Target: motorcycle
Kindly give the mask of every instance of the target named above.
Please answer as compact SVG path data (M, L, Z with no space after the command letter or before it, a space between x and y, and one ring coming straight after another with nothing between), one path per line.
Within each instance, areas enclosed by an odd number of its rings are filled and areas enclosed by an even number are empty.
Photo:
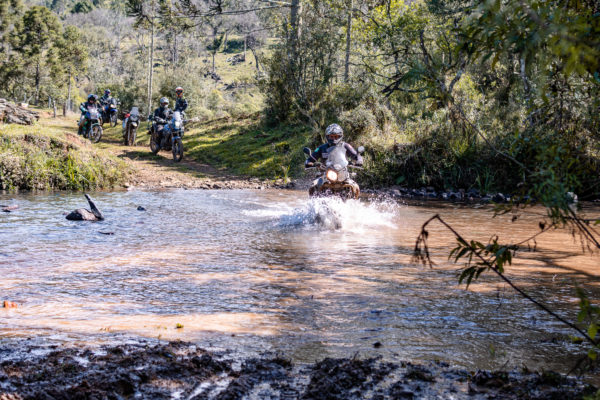
M111 128L112 127L116 126L117 122L118 110L117 104L114 100L112 103L106 104L102 107L102 124L106 123L110 123Z
M82 128L84 137L89 138L92 142L97 143L102 136L103 130L100 124L101 117L99 112L97 108L88 108L85 114L85 121Z
M124 125L123 134L125 145L131 146L135 146L136 135L140 120L139 111L138 107L133 107L129 113L125 117L125 121Z
M175 111L172 115L170 121L164 126L161 138L155 124L167 122L156 118L151 131L150 148L153 154L157 154L162 149L172 151L174 161L179 162L183 157L183 148L182 139L184 132L184 121L180 111Z
M358 199L360 192L360 186L352 179L357 174L349 171L349 168L360 169L362 168L350 164L346 156L346 149L342 146L336 146L329 154L324 165L317 161L314 157L310 149L306 147L302 151L315 161L314 166L323 174L315 180L309 190L309 196L314 197L330 196L334 195L340 197L344 200L349 199ZM364 147L362 145L356 150L360 153L364 152Z

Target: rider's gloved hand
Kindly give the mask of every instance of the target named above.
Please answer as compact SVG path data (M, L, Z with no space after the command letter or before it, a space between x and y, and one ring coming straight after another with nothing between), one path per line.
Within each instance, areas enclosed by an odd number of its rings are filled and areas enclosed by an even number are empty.
M306 162L305 164L305 168L309 168L314 166L313 162Z

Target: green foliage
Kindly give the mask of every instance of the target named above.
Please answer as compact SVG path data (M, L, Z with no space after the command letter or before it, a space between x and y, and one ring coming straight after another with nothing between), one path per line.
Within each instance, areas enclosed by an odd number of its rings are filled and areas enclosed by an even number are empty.
M87 142L83 142L74 135L66 134L60 130L43 126L24 127L20 126L4 127L0 134L0 190L80 190L110 188L123 183L128 173L128 167L121 161L109 156L94 148Z
M512 264L512 259L517 247L513 245L499 245L497 237L492 238L486 246L481 242L472 240L468 242L459 237L457 239L457 246L449 253L449 259L453 259L453 262L457 262L462 259L465 259L466 266L461 272L459 278L459 283L465 282L467 287L483 273L488 270L493 269L501 274L504 274L504 266Z
M87 0L82 0L84 1L79 1L75 4L71 10L72 13L81 13L85 14L88 13L94 9L94 7L91 1Z

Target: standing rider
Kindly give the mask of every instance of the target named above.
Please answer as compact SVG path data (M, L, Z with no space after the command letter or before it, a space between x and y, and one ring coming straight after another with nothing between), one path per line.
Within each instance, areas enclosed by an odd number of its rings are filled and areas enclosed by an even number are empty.
M172 111L168 107L168 100L165 96L160 99L160 107L155 110L153 117L154 123L154 127L155 131L159 134L159 144L162 137L162 133L164 126L168 123L168 119L171 117Z
M175 107L174 111L179 111L183 113L184 115L184 111L187 109L188 105L187 101L183 96L183 88L179 86L175 89L176 97L175 103Z
M80 110L82 114L80 118L78 134L81 135L85 132L82 131L86 121L86 113L88 110L97 109L97 97L94 93L87 96L87 101L80 104Z
M327 142L317 148L305 162L305 168L309 168L315 166L315 163L323 161L326 162L331 152L335 149L342 147L345 151L346 155L355 160L355 166L362 166L363 162L362 156L350 144L343 142L343 129L337 124L331 124L326 128L325 135ZM309 194L313 195L325 182L323 178L318 178L309 189ZM349 178L348 180L353 183Z
M342 146L346 149L346 154L355 160L355 165L360 167L363 163L362 156L349 144L343 141L343 129L337 124L331 124L326 128L325 135L327 142L316 149L312 154L312 159L310 156L305 163L305 168L309 168L314 166L314 162L326 161L330 152L337 146Z

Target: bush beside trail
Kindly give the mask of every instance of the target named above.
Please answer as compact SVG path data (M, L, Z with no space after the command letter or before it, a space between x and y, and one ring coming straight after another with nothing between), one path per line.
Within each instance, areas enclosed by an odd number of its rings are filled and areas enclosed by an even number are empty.
M36 125L30 126L0 125L0 190L79 190L111 188L123 184L128 174L128 166L123 162L105 152L93 147L90 143L70 133L66 133L57 128Z

